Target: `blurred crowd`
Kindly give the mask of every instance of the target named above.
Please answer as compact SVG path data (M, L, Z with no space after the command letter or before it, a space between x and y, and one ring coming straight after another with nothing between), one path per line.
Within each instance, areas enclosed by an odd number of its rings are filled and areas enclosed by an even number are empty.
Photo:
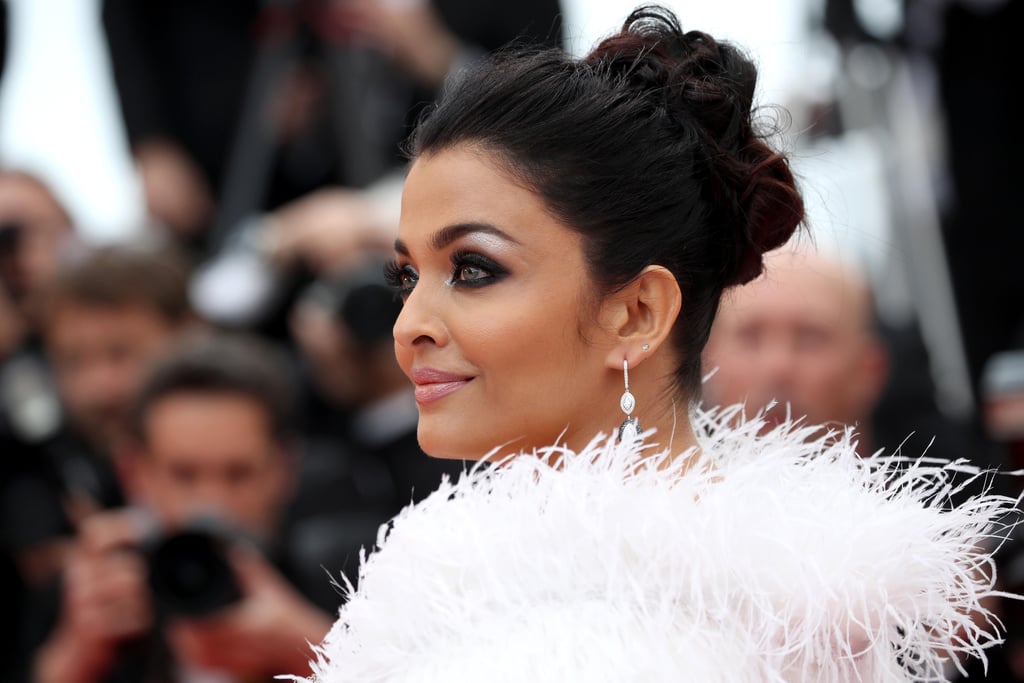
M56 191L31 170L0 163L0 581L7 618L0 622L0 680L46 683L266 681L276 674L308 672L309 643L320 642L386 521L465 465L426 458L415 443L416 404L394 357L390 332L399 306L380 276L395 234L404 163L402 142L450 73L507 44L560 46L565 30L558 0L103 0L102 23L125 131L144 194L148 222L131 243L90 245ZM1012 0L908 1L901 31L879 36L852 0L827 0L818 27L838 48L834 88L814 102L790 102L805 145L869 129L893 156L907 122L893 75L905 64L930 103L920 121L942 119L944 166L924 166L933 185L934 245L916 223L919 205L892 186L894 259L887 268L908 273L911 315L892 315L884 283L861 264L799 244L769 258L766 276L726 296L707 350L706 404L742 402L774 423L789 416L858 429L861 450L964 459L983 469L1024 468L1024 276L1015 264L1024 236L1012 198L1022 173L1013 161L1022 141L1015 121L1021 74L1011 53L1024 5ZM943 294L920 277L919 255L937 250L943 261L922 267L946 285L970 409L952 411L942 400L934 357L944 338L921 299ZM999 607L1009 639L989 662L988 680L1024 680L1024 620L1009 603ZM1024 588L1024 555L1010 542L1001 553L1001 581L1008 590ZM988 484L1019 496L1020 481L987 476L966 479L949 497L959 499ZM865 48L890 65L887 78L862 79ZM10 23L0 0L0 87ZM886 163L895 175L912 166L899 155Z
M462 470L462 463L430 460L417 449L415 399L393 356L391 333L398 302L382 280L382 261L391 251L404 165L400 143L449 73L507 43L559 45L562 28L557 0L510 3L445 0L438 2L200 0L110 0L102 4L102 20L128 142L138 170L150 224L132 244L88 245L52 187L23 168L0 169L0 502L5 618L1 669L12 680L61 683L103 681L263 681L276 674L308 672L309 644L321 641L356 574L361 551L372 549L382 523Z

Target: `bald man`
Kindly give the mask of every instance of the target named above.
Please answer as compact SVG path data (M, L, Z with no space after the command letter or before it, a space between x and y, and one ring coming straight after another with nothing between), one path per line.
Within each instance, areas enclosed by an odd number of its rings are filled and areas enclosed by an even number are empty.
M862 436L868 425L860 424L868 419L888 376L887 351L875 331L873 306L869 287L863 277L824 256L804 251L785 250L767 255L764 274L747 285L736 288L725 294L703 358L706 371L719 369L705 385L705 404L722 405L744 402L752 414L774 399L783 405L766 414L773 424L786 418L785 403L790 405L793 418L805 416L810 424L835 423L858 425Z

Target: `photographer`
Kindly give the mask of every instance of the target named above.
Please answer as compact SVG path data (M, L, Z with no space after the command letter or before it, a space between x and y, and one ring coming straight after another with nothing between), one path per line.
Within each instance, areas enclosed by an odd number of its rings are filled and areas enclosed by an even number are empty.
M0 452L4 453L5 477L0 480L0 539L12 549L22 580L34 590L47 586L63 570L68 546L84 520L97 511L123 505L123 495L111 459L128 432L128 411L148 366L195 323L187 298L185 270L168 253L139 248L107 247L82 254L76 261L25 272L52 272L28 290L39 338L10 359L0 373ZM22 243L35 231L22 229Z
M80 531L63 582L60 616L34 661L36 682L264 680L280 672L304 670L310 654L308 642L320 642L330 624L329 616L311 603L289 582L281 523L295 480L291 420L292 388L275 354L254 341L210 336L187 339L156 367L142 387L134 412L135 444L117 457L119 474L133 508L92 516ZM199 544L203 553L189 554L186 547Z

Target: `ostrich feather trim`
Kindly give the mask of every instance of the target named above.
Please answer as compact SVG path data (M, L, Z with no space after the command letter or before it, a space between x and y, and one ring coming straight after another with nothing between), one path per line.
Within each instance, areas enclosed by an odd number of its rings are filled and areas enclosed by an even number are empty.
M740 407L693 414L701 442L684 473L675 464L684 460L599 436L578 453L554 447L465 473L382 528L378 551L363 559L359 582L316 655L311 682L600 682L805 683L936 681L961 656L984 657L984 649L998 641L998 623L981 602L997 594L991 552L1016 501L986 494L951 509L952 475L972 471L965 463L880 456L858 458L853 434L789 422L765 434L760 419L743 420Z

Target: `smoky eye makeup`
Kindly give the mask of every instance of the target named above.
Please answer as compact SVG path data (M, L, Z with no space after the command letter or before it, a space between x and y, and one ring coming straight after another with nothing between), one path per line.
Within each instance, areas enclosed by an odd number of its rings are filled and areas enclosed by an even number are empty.
M452 273L446 284L453 287L478 288L497 283L509 275L509 270L495 260L479 252L464 248L452 250L450 257L452 269Z
M389 287L395 291L396 295L404 299L412 291L419 279L419 274L410 264L399 264L397 260L392 260L384 265L383 273L385 281Z
M449 272L443 284L448 287L462 289L482 288L499 282L510 275L510 270L494 258L483 253L484 245L461 245L451 243L471 235L485 242L495 241L494 246L500 248L519 243L496 228L474 224L456 224L443 229L431 237L429 247L436 253L448 249ZM402 300L406 300L419 282L420 272L410 263L411 255L408 247L401 239L394 241L397 258L384 265L384 279Z

